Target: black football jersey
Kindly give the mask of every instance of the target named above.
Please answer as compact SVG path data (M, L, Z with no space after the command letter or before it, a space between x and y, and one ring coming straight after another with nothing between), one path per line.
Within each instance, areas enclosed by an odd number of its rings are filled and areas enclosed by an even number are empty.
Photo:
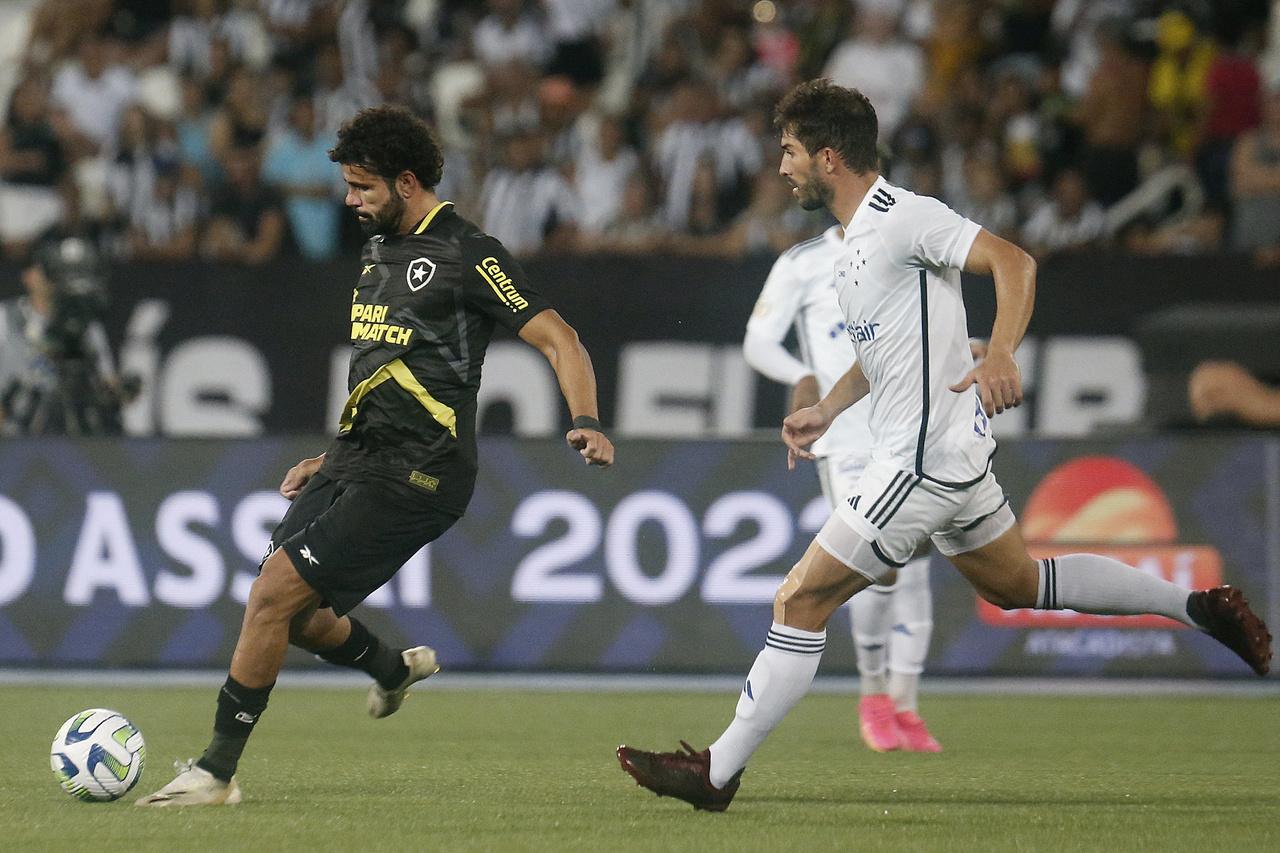
M351 394L340 417L339 433L326 455L323 469L329 477L358 481L383 480L400 488L407 495L428 498L440 506L462 513L473 489L477 464L475 436L476 402L484 356L497 322L514 332L549 305L529 284L520 266L499 242L454 212L452 202L440 202L410 234L374 236L364 247L359 278L353 292L349 317L352 346L348 385Z

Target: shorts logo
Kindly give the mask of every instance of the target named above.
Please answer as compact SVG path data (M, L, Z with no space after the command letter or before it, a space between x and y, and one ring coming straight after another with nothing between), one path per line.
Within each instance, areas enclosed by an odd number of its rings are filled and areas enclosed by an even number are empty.
M436 270L436 264L428 258L422 257L410 262L406 274L407 283L411 291L415 292L426 286L432 279Z
M308 562L309 564L314 566L319 564L318 559L314 557L312 552L307 545L303 545L299 551L300 556Z
M409 482L412 484L431 492L437 491L439 484L439 478L424 474L424 473L415 470L410 473Z

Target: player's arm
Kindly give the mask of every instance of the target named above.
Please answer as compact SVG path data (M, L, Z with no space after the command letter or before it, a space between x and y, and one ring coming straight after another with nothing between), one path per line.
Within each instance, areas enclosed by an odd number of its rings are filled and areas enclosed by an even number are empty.
M767 278L748 322L742 348L744 358L753 369L772 380L792 387L788 413L815 404L820 396L817 381L810 367L787 350L783 342L795 319L803 293L804 283L794 273L794 265L784 252L775 262Z
M783 421L782 439L788 448L788 468L794 470L796 458L815 459L815 455L806 448L824 434L836 417L870 392L870 385L859 363L855 363L832 387L826 396L816 404L796 410Z
M953 392L962 392L976 384L985 413L990 416L1021 404L1023 396L1020 371L1013 355L1021 342L1032 314L1035 294L1036 262L1030 255L1016 245L982 229L974 240L963 267L966 272L993 276L997 305L995 319L985 358L958 382L950 387Z
M588 464L605 467L613 463L614 448L603 432L598 419L596 381L592 363L575 330L565 322L555 310L547 308L541 311L525 323L517 333L523 340L542 352L555 372L563 395L573 418L573 427L566 435L567 442L581 453Z

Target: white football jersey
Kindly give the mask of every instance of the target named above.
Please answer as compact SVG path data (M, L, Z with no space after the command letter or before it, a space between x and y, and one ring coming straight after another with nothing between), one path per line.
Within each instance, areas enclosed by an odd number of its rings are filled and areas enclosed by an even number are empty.
M845 230L844 252L836 268L837 295L849 335L870 385L871 462L886 462L946 487L965 487L980 480L988 469L996 445L975 387L958 394L948 389L973 367L961 288L961 269L981 228L932 197L919 196L879 178L870 188Z
M836 226L832 226L821 235L793 246L781 255L773 265L747 325L748 330L780 344L794 324L804 364L812 371L823 396L847 372L856 360L856 353L849 340L836 296L834 270L845 249ZM868 423L870 401L864 398L839 416L825 435L814 444L812 450L819 456L869 455L872 435Z

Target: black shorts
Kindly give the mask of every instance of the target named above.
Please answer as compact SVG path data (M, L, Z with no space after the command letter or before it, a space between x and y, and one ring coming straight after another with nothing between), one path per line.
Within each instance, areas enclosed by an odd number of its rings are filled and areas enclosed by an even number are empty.
M336 481L318 472L311 478L271 535L271 551L282 547L303 579L320 594L323 606L331 607L339 615L345 614L388 581L423 546L440 537L459 517L423 502L411 502L377 482Z

